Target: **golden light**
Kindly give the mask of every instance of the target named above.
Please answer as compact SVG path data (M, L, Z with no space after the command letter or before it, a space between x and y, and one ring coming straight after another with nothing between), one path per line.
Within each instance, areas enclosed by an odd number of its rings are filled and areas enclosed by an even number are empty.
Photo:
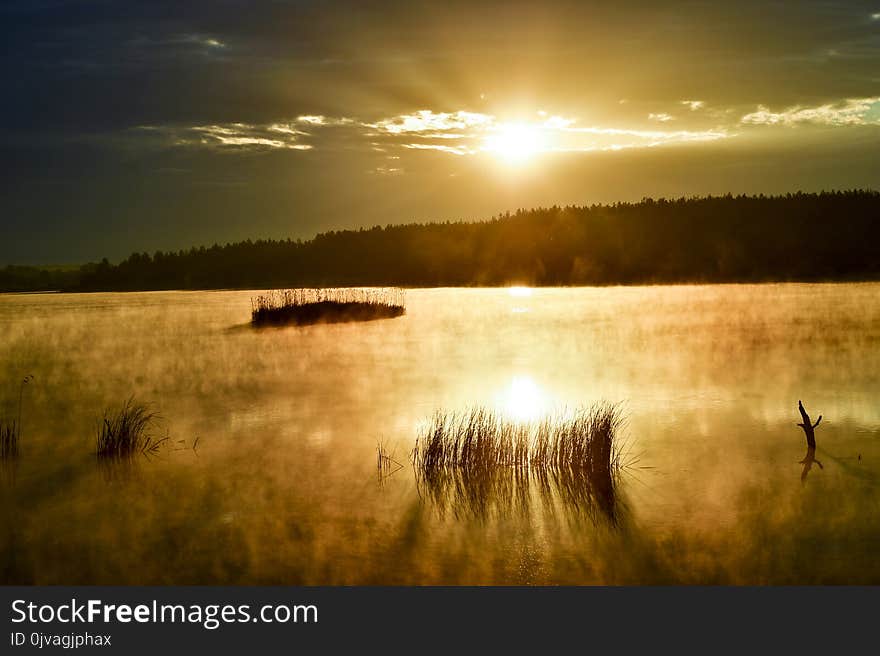
M525 286L512 286L508 288L508 294L513 297L530 297L532 294L532 288Z
M544 145L540 127L517 123L499 125L497 132L487 137L484 143L484 150L492 153L509 163L517 164L525 162L541 151Z
M516 376L511 381L508 387L499 395L498 404L500 410L505 416L516 421L531 421L537 419L545 409L545 399L541 391L532 378L525 376Z

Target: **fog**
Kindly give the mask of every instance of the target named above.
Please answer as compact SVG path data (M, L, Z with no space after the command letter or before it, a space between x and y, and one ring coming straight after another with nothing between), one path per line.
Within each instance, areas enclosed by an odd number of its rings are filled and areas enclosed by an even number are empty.
M880 532L880 411L875 398L880 372L880 284L780 284L585 288L408 290L406 316L382 321L257 330L248 325L252 292L187 292L67 295L0 295L0 416L15 416L22 377L35 376L23 393L21 455L3 464L0 493L0 579L3 583L204 584L879 583L880 569L872 549ZM486 405L519 421L599 401L619 403L627 419L621 437L631 456L618 481L618 522L533 498L523 508L481 516L453 516L418 491L408 457L419 428L433 412ZM100 463L93 454L96 426L105 408L119 406L132 395L162 414L157 434L171 438L159 455L126 463ZM816 430L818 464L801 480L806 446L797 409L798 399L823 423ZM405 467L377 481L376 444L381 440Z

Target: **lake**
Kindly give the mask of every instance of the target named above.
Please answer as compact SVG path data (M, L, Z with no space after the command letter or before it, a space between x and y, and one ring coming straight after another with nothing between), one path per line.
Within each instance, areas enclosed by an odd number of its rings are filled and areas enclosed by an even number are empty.
M255 330L249 326L251 291L0 295L0 414L15 416L22 377L35 376L23 392L21 455L0 470L0 582L11 584L725 584L880 583L880 283L408 290L406 316L380 321ZM598 402L618 403L625 419L620 437L627 456L616 485L616 520L527 486L519 502L490 498L479 508L443 503L419 487L408 457L420 428L437 411L487 406L518 422ZM100 462L94 455L96 428L106 407L118 407L130 397L150 403L162 417L158 434L169 438L158 455L127 463ZM818 416L816 462L802 463L807 449L797 407L800 398L815 421ZM380 441L403 467L379 476L376 449Z

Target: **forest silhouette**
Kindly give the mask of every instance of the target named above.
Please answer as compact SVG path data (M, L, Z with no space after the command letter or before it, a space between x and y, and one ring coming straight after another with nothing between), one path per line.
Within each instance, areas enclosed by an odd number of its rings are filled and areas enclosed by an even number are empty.
M0 269L0 289L8 291L64 290L83 291L297 287L302 286L460 286L516 284L539 285L595 285L652 283L845 280L880 280L880 191L857 190L773 196L714 196L586 206L552 207L517 211L479 222L418 223L326 232L310 240L257 240L170 252L136 253L116 265L105 260L75 269L45 269L17 266Z

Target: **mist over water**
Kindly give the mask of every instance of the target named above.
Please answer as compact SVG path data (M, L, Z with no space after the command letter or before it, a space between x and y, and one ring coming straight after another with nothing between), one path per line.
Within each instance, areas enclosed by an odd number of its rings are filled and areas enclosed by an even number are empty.
M880 533L880 284L780 284L582 288L409 290L406 316L390 320L254 330L249 325L251 292L177 292L69 295L0 295L0 415L15 415L21 378L34 374L24 393L21 456L0 470L0 583L201 584L880 583L876 550ZM419 492L408 458L420 426L438 409L459 410L482 404L521 422L600 401L620 403L627 419L622 436L633 458L617 484L620 512L615 523L533 494L522 504L493 503L484 515L450 514ZM93 455L96 424L106 407L118 407L131 396L152 403L173 446L157 457L102 465ZM816 460L802 481L806 446L797 409L798 398L820 423ZM378 481L376 444L381 440L405 467Z

